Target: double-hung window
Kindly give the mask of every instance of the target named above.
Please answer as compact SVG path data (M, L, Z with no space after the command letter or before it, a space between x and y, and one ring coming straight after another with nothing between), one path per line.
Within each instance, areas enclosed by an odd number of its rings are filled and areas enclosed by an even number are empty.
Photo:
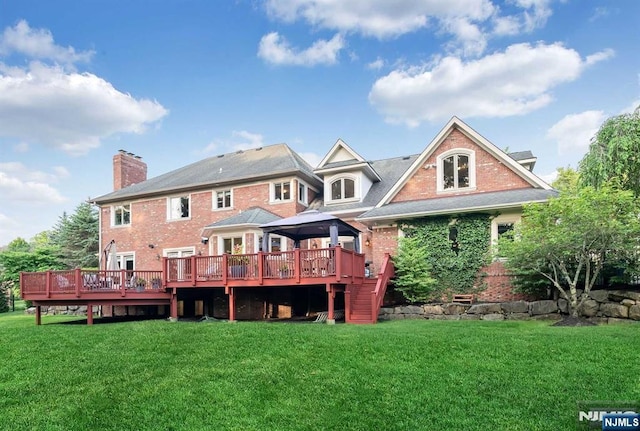
M298 182L298 201L304 205L308 205L308 190L307 185L299 181Z
M190 217L190 195L184 196L177 196L168 198L167 213L167 218L170 220L175 220L186 219Z
M287 201L291 199L291 183L288 181L284 182L273 183L273 201Z
M131 208L130 204L125 204L112 207L112 226L126 226L131 224Z
M232 190L222 190L214 192L214 209L227 209L232 207Z

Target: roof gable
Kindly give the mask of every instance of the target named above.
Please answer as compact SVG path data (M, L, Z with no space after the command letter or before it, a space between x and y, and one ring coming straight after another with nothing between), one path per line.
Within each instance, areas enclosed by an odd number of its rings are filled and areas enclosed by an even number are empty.
M314 171L318 175L323 176L326 174L331 174L350 171L362 171L371 181L376 182L381 181L381 178L369 162L368 162L341 139L338 139L333 146L325 156Z
M551 190L551 187L515 160L478 133L457 117L453 117L440 131L394 185L378 203L375 207L380 207L391 202L400 192L403 188L428 160L431 156L435 154L440 146L453 131L457 130L465 136L475 145L488 153L530 186L536 188Z

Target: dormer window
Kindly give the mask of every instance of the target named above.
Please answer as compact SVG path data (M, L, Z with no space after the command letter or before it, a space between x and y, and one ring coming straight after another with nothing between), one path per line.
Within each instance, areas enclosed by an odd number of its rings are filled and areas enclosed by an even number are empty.
M330 190L331 188L331 200L340 200L351 199L355 198L355 181L350 178L339 178L331 183Z
M475 152L465 149L455 149L446 152L438 157L438 170L437 187L438 191L446 191L469 190L475 189L476 185L475 180Z

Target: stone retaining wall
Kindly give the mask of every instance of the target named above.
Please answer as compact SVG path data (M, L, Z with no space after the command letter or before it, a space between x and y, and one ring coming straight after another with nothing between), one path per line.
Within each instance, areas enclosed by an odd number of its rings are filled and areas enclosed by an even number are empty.
M381 308L378 320L414 319L463 320L559 320L568 314L568 302L563 299L553 300L527 301L522 300L496 303L461 304L457 303L438 303L423 305L409 305ZM599 290L591 292L581 308L580 315L597 323L631 322L640 320L640 292L616 290Z

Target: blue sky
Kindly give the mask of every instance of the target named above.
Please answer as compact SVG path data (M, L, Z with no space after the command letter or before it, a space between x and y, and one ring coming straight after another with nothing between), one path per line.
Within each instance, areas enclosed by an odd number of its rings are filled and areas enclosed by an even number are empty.
M352 1L334 0L138 1L100 0L82 1L0 0L0 197L0 246L20 236L27 239L54 226L63 212L72 212L81 201L112 191L112 157L120 148L142 156L152 177L212 155L285 141L315 166L339 137L369 160L419 153L454 114L498 146L511 151L532 150L538 158L535 172L549 180L558 167L577 166L597 128L607 117L627 112L640 104L639 2L634 0L507 0L384 0Z

